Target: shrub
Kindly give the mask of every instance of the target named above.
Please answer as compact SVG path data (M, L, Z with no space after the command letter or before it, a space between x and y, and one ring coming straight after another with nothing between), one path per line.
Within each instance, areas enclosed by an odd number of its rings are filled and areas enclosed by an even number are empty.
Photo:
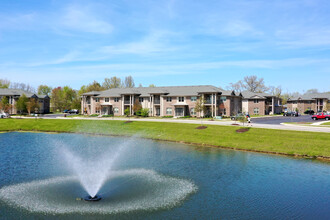
M90 117L95 117L99 116L99 114L91 114Z
M189 115L185 115L187 116L179 117L180 118L191 118L191 116Z
M102 117L113 117L113 115L111 114L109 115L102 115Z
M173 116L162 116L162 118L173 118Z
M148 117L149 115L149 109L148 108L144 108L140 110L140 116L144 117Z

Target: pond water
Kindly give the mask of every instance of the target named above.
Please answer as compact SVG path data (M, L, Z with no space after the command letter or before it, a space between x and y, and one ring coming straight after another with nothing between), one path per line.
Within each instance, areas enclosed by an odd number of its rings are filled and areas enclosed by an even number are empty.
M330 219L330 167L329 163L271 155L235 151L139 139L138 137L130 138L97 136L73 134L27 133L0 133L0 219L107 219L111 218L122 219ZM88 185L96 185L100 182L99 187L92 187L103 199L98 202L88 202L80 200L89 193ZM85 175L97 180L95 184L83 181Z

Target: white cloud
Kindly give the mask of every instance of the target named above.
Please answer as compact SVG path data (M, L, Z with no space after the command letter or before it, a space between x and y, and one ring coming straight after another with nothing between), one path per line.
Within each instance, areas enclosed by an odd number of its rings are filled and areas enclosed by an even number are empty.
M172 51L178 50L180 48L173 46L172 46L167 42L171 40L170 39L172 35L177 35L172 33L161 31L153 31L139 41L116 45L106 46L100 49L100 52L102 52L110 54L134 54L143 55L157 53Z
M86 7L76 6L77 5L73 6L70 6L66 8L65 8L63 16L60 19L60 24L65 28L68 30L80 31L85 32L105 34L111 33L113 29L113 26L104 20L95 12Z

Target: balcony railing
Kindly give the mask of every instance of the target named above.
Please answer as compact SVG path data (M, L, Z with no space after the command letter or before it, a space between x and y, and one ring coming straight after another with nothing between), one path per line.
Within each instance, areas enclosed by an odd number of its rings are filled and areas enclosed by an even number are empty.
M160 104L160 100L156 100L155 98L154 103L155 104Z
M124 100L124 104L130 104L130 100Z

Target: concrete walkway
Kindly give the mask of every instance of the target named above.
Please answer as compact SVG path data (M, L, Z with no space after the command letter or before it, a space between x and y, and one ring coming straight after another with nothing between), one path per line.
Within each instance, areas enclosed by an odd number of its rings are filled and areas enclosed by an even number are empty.
M244 126L251 127L270 129L289 130L297 131L320 132L330 133L330 127L320 127L304 126L285 124L280 124L276 125L272 124L252 124L254 123L249 124L245 123ZM158 119L136 118L129 118L131 119L125 118L96 118L76 117L57 117L57 119L62 119L91 120L120 120L125 121L129 120L134 121L160 122L180 123L195 124L201 124L201 120L181 119ZM202 124L209 125L215 125L234 126L238 126L232 124L238 124L243 127L243 124L237 121L237 122L229 120L223 121L216 120L214 121L210 121L206 119L204 119Z

